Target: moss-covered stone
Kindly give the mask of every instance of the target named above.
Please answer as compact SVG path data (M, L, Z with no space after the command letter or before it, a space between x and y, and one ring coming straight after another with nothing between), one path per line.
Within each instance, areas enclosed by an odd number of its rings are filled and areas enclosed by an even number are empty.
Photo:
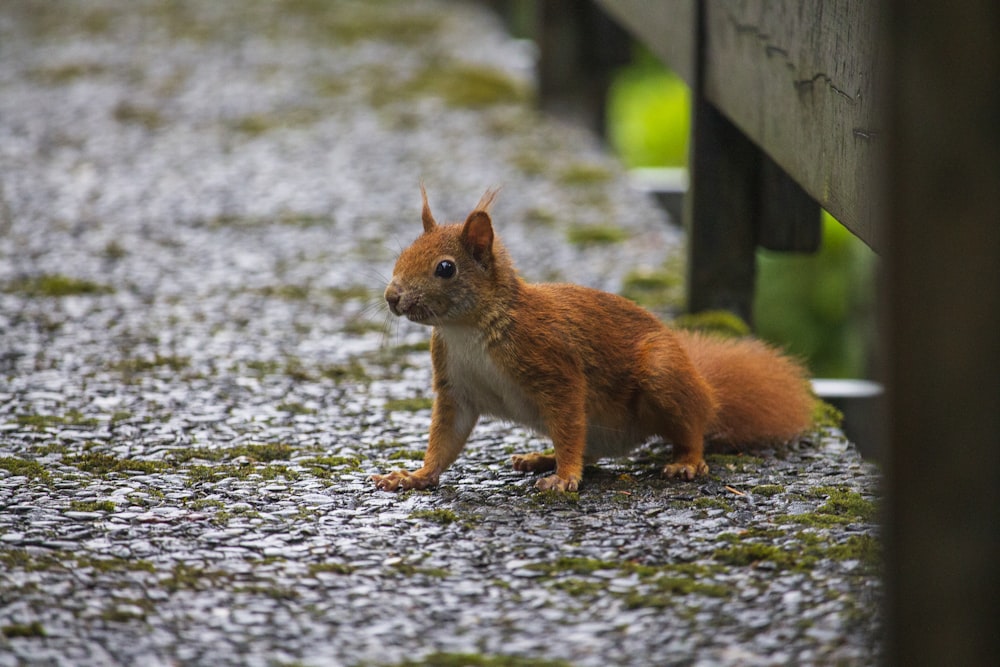
M443 525L451 524L460 521L459 515L453 511L448 509L429 509L427 510L415 510L410 514L410 518L429 521Z
M114 512L116 507L113 501L71 501L69 509L72 511L89 512Z
M560 183L571 186L580 185L592 185L609 182L614 175L611 170L601 165L586 163L578 163L569 165L562 170L558 175Z
M659 308L679 306L683 298L683 278L681 274L667 269L630 271L624 278L620 294L642 306L655 309Z
M10 624L0 627L0 632L5 637L9 639L20 638L30 638L45 637L46 633L44 627L41 622L37 621L23 624Z
M467 653L432 653L421 659L407 660L386 667L572 667L571 663L561 660L551 660L535 657L524 657L509 655L490 655Z
M566 232L567 241L573 245L582 246L614 244L624 242L628 237L627 232L619 227L608 225L575 225L568 228Z
M450 106L457 107L480 108L500 104L522 104L530 100L530 92L527 87L500 70L477 65L433 63L411 81L404 92L412 94L428 94L440 97Z
M112 473L140 472L147 474L162 472L169 468L169 464L161 461L121 458L99 451L89 451L78 454L65 455L61 461L65 464L76 468L81 471L95 475L102 476Z
M433 399L426 397L417 397L413 398L387 400L384 407L387 412L399 411L412 412L431 409L433 406Z
M15 476L22 476L32 479L36 479L43 482L49 481L50 475L43 465L35 461L21 459L13 457L0 457L0 469L6 470Z
M2 290L9 293L17 293L29 297L61 297L77 295L100 295L113 293L114 289L109 286L83 279L75 278L59 274L43 274L37 276L16 280L5 285Z
M751 334L750 326L736 314L723 310L712 310L681 315L674 320L673 325L678 328L712 334L727 338L742 338Z

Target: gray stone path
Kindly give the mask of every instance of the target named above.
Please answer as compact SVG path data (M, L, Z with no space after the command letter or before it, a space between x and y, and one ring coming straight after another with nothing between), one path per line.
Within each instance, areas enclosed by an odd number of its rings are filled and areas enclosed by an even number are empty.
M419 180L426 182L437 218L461 218L489 185L505 186L495 211L498 228L529 280L565 279L618 291L657 277L654 298L666 308L677 299L676 266L682 240L591 137L531 112L531 48L508 37L494 17L469 4L437 2L142 2L9 0L0 5L0 665L150 665L635 664L873 664L879 659L877 471L833 432L778 453L711 457L712 477L695 483L664 481L655 474L669 453L653 445L632 458L588 469L583 489L567 498L540 494L506 463L512 453L546 445L503 423L483 423L461 459L434 492L391 495L374 491L367 475L420 462L429 417L427 330L388 321L379 296L396 252L419 232Z

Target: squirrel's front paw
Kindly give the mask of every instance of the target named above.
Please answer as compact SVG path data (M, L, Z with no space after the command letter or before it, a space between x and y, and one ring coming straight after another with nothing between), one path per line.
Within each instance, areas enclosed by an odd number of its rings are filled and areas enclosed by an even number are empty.
M398 470L385 475L373 475L369 478L374 482L377 489L387 491L408 490L412 489L421 490L433 486L437 483L437 478L426 474L422 474L420 470L414 472L410 472L405 470Z
M567 479L561 477L557 474L553 474L542 478L537 481L535 485L537 489L544 491L573 492L578 490L580 478L574 477Z
M706 475L709 470L707 465L703 459L696 462L671 463L665 466L663 470L663 474L668 477L675 477L691 481L697 476Z

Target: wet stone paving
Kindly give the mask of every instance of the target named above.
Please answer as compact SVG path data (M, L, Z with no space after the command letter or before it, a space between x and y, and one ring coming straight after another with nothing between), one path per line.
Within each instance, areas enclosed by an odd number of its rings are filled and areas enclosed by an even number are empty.
M503 185L495 222L526 279L572 281L639 296L668 314L678 305L683 236L628 180L597 139L532 110L532 50L479 5L454 2L142 2L9 0L0 5L0 665L684 665L873 664L880 659L878 471L833 429L778 451L708 457L712 474L693 483L659 478L670 448L650 443L632 457L588 468L579 494L536 493L531 477L510 470L510 455L549 446L530 433L498 422L482 422L459 461L431 492L376 492L370 474L420 465L430 414L428 330L391 321L380 296L396 253L419 232L419 181L426 183L437 218L460 219L488 186Z

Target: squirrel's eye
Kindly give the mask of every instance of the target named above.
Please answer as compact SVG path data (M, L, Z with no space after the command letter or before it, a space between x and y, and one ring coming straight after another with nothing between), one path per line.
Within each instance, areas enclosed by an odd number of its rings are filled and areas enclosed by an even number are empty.
M446 260L442 260L436 267L434 276L447 279L454 276L456 272L456 266L452 261Z

